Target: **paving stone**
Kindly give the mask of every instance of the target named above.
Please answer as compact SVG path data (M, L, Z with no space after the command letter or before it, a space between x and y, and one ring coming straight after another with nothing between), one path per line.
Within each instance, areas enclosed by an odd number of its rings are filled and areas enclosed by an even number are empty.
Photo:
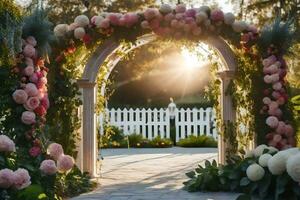
M154 149L110 149L102 150L100 155L104 157L102 165L99 188L91 193L82 195L71 200L75 200L157 200L233 200L239 195L231 193L189 193L183 190L182 191L183 183L186 180L185 173L195 168L199 163L203 163L206 159L211 160L217 158L217 149L213 148L179 148Z

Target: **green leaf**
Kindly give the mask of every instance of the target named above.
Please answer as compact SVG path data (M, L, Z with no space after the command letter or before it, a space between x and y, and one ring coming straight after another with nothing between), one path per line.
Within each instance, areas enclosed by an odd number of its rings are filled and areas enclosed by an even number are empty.
M186 173L186 176L190 178L192 178L197 174L193 171L189 171L191 172Z
M205 167L207 168L211 166L211 164L207 159L205 162Z
M276 180L276 188L275 199L278 200L281 194L283 194L285 192L286 188L285 188L289 180L289 176L287 174L283 174L279 176L278 176Z
M213 159L212 166L217 167L217 163L215 159L214 161Z
M240 181L240 186L245 186L249 185L250 181L247 177L243 177Z

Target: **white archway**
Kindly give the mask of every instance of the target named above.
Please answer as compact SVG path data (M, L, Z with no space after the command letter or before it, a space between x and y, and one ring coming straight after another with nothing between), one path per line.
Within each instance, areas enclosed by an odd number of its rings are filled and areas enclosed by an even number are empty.
M135 45L130 47L125 47L114 40L110 39L106 40L101 46L100 45L88 61L85 67L82 79L78 80L78 85L82 91L83 103L81 110L82 117L81 140L79 145L78 166L82 171L89 172L92 177L98 177L100 169L97 164L98 156L97 133L96 128L97 118L95 112L95 105L97 101L97 89L96 81L99 70L102 65L106 63L108 67L108 72L105 76L105 79L108 79L111 72L123 56L118 53L120 50L125 53L126 53L142 45L146 44L155 40L157 36L150 34L138 38ZM229 84L234 76L237 66L235 55L228 44L220 37L210 37L202 42L204 42L215 48L222 62L222 67L218 73L221 81L221 97L220 101L221 105L221 116L223 121L228 122L226 121L234 122L236 113L233 106L231 96L225 94L227 88ZM219 163L225 163L226 154L226 150L230 144L226 142L222 135L219 135L218 144L218 159ZM102 85L101 94L104 95L105 91L105 85Z

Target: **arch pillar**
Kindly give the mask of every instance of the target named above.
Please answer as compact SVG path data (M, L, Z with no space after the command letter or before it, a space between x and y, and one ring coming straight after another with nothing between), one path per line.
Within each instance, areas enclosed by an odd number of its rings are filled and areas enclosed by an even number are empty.
M232 98L231 94L226 94L227 89L230 83L234 77L235 71L221 71L223 72L218 72L218 76L221 81L220 89L221 93L220 97L221 111L221 116L223 123L231 122L235 122L236 120L236 111L233 105ZM225 164L227 155L227 148L228 150L230 144L229 143L226 139L223 134L219 134L218 139L218 162L221 164Z
M98 155L97 132L96 127L97 119L95 111L96 100L97 94L97 90L96 83L90 82L86 79L81 79L77 81L78 85L82 93L83 106L82 115L81 144L78 146L84 147L79 151L79 155L82 155L81 159L77 163L83 172L88 172L93 179L99 177L98 160Z

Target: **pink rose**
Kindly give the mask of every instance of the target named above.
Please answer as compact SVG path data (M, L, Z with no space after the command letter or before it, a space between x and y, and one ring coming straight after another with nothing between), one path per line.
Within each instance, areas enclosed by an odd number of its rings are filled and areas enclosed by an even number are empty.
M178 4L175 9L176 13L184 13L186 10L186 6L183 4Z
M34 83L37 83L38 81L38 77L36 73L35 73L33 74L29 77L29 80Z
M210 16L211 20L216 21L223 21L224 19L224 15L223 11L219 9L214 9L216 10L212 10L211 13L211 18Z
M19 190L23 189L29 186L31 183L30 178L31 180L31 178L27 170L25 169L20 168L14 172L14 186Z
M43 99L40 100L40 104L46 108L47 109L48 109L50 105L49 101L48 96L49 95L45 94Z
M151 19L150 25L151 29L158 29L160 25L160 23L158 19L153 19L152 21Z
M62 173L67 172L73 168L74 164L74 160L71 156L67 155L61 155L58 160L57 163L57 167L58 171Z
M278 122L279 122L277 118L278 117L273 116L269 116L266 120L266 124L272 128L276 128L278 126Z
M25 60L26 65L29 66L34 66L33 60L30 58L26 57Z
M279 90L282 88L282 83L280 82L276 82L278 83L273 84L273 89L278 91Z
M283 121L279 121L278 126L276 129L276 132L280 134L284 134L286 129L285 128L285 123Z
M24 73L26 76L30 76L33 75L34 71L34 67L32 66L28 66L24 69Z
M34 47L32 45L28 44L24 47L23 52L23 53L26 57L30 57L31 58L35 56L36 55L36 51Z
M38 90L35 84L31 83L27 83L24 90L25 90L25 91L28 95L29 96L37 96L38 94Z
M270 98L268 97L264 97L263 99L263 103L267 105L271 103L272 102Z
M47 85L47 78L43 77L40 79L40 82L45 85L46 83Z
M33 111L39 116L45 116L47 112L46 108L44 106L40 106L38 107Z
M28 38L27 36L26 42L34 47L37 45L37 42L35 38L31 36L29 36Z
M103 19L100 23L99 27L103 29L106 29L110 27L110 21L107 19Z
M8 169L4 169L0 170L0 188L2 188L6 189L10 187L14 184L14 172L12 170Z
M263 64L266 68L267 67L275 63L277 60L276 56L272 55L273 56L270 56L267 58L263 60Z
M277 134L275 134L273 138L273 142L274 141L277 143L281 141L282 137L281 135Z
M15 91L12 96L15 102L19 104L23 104L27 101L28 97L27 93L25 93L27 92L21 89L19 89Z
M32 111L38 107L40 103L40 101L38 97L30 97L26 102L24 105L24 106L27 110Z
M44 174L48 175L52 175L56 173L57 172L57 168L55 162L52 160L45 160L41 163L40 168L40 169Z
M56 160L60 159L59 158L63 153L63 149L61 145L57 143L53 143L49 145L47 149L47 154L48 154L53 158Z
M123 16L123 17L125 20L125 25L128 27L130 27L136 24L139 20L139 18L137 14L135 13L128 13Z
M15 152L15 144L8 136L4 135L0 135L0 152Z
M175 17L175 15L171 13L170 13L166 15L165 14L164 20L168 22L172 21Z
M30 125L35 123L36 122L35 118L36 120L36 116L34 112L30 111L26 111L22 113L21 119L24 124Z
M35 157L39 156L41 154L41 150L40 147L35 146L31 148L30 148L29 152L30 156Z

